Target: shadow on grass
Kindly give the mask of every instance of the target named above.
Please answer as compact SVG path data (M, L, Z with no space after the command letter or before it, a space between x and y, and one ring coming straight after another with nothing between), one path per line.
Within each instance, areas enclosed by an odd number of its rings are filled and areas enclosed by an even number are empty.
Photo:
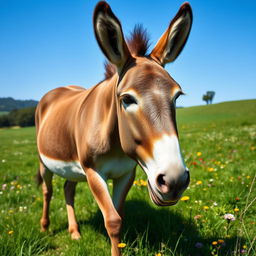
M218 237L202 236L192 220L193 216L188 219L185 219L174 211L170 211L170 208L154 207L146 202L141 200L130 200L125 203L125 216L123 221L122 234L122 241L134 247L148 247L153 251L166 250L164 255L195 255L199 256L204 255L212 255L213 251L217 255L233 255L237 237L231 237L225 240L225 246L213 246L211 242L218 240ZM108 237L101 212L98 210L95 215L89 219L79 221L79 226L90 225L96 231ZM67 225L62 225L59 230L54 230L53 235L68 229Z
M136 247L136 240L138 244L142 241L144 247L148 246L154 251L158 251L165 248L169 248L172 252L176 251L179 255L211 255L214 249L218 251L218 255L234 255L234 250L237 237L231 237L225 240L225 246L212 246L211 243L219 238L213 237L204 237L200 234L198 229L195 225L193 219L192 221L193 216L189 219L185 219L180 215L173 211L173 212L168 208L154 207L146 202L141 200L130 200L125 203L125 216L123 221L122 234L122 241ZM79 221L79 226L88 225L92 226L96 231L108 237L107 233L105 229L102 215L99 209L96 214L91 218L87 220L83 220Z

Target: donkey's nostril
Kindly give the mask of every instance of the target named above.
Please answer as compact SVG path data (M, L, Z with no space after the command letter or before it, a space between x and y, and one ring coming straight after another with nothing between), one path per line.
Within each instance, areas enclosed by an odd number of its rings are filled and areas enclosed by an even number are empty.
M159 188L162 193L168 193L169 191L169 187L166 181L165 180L165 175L161 174L159 174L156 180L157 184Z

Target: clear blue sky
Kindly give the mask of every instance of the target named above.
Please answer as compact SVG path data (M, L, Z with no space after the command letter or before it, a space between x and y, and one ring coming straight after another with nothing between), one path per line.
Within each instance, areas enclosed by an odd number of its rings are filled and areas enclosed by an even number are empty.
M100 50L94 37L92 22L93 11L97 1L85 0L0 0L0 98L9 96L19 99L34 99L38 100L49 90L59 86L74 84L89 87L95 84L103 78L103 65L104 57ZM256 98L256 0L241 0L190 0L194 15L194 20L191 33L187 44L178 59L173 63L166 66L172 77L180 84L187 95L179 99L178 105L188 106L204 104L201 97L208 89L216 92L215 102ZM108 2L123 25L124 34L128 35L136 23L142 23L148 30L151 36L152 48L178 10L183 0L146 0L131 0L127 1L115 0L109 0Z

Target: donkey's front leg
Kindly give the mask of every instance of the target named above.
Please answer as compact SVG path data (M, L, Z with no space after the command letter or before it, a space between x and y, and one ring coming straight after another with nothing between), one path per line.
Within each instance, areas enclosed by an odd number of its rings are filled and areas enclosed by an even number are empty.
M135 176L136 171L136 167L134 167L134 169L117 179L114 179L113 182L113 197L112 195L114 205L117 210L119 214L123 219L124 216L123 207L125 199L133 183Z
M122 220L120 216L115 208L108 190L105 180L94 170L89 167L86 171L87 180L91 190L100 208L103 215L104 219L105 226L111 241L111 248L112 256L120 256L121 254L120 250L118 247L120 240L120 232L121 228Z

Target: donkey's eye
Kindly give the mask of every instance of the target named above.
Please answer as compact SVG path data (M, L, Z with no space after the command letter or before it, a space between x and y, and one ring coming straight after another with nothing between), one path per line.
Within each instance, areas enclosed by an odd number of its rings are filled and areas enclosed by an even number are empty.
M125 108L126 108L131 105L133 104L137 104L137 103L136 99L132 96L127 94L128 95L124 95L121 100L122 103Z

